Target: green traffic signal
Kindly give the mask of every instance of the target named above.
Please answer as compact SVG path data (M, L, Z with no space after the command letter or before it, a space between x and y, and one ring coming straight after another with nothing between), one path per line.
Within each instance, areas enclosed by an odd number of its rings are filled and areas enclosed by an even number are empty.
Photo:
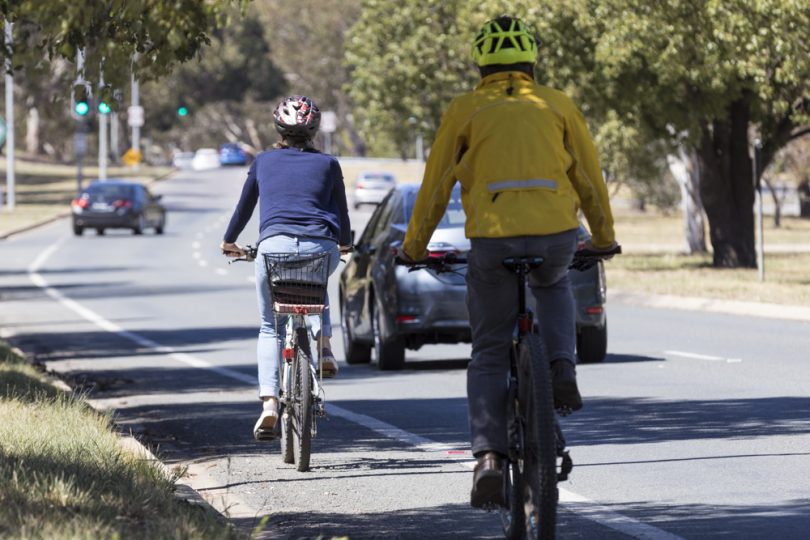
M110 107L107 103L103 101L99 103L98 107L98 111L103 114L107 114L111 112L111 108Z
M79 116L85 116L89 113L90 109L89 104L85 101L76 102L74 109L76 114Z
M185 107L184 106L180 106L179 108L178 106L177 112L178 116L183 117L187 116L188 114L188 109Z

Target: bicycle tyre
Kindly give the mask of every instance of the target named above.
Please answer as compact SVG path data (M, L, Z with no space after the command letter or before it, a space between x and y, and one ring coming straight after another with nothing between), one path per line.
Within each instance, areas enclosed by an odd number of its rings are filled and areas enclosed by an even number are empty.
M526 537L525 512L523 494L524 493L522 476L517 462L505 460L505 488L508 508L501 508L501 519L505 537L508 540L522 540Z
M298 330L298 338L294 370L293 389L293 434L294 442L293 449L296 468L300 473L309 470L310 460L313 416L312 383L310 365L310 349L305 327Z
M551 540L555 538L556 528L556 515L558 499L556 456L556 437L555 416L550 369L539 337L535 334L526 334L518 345L518 357L519 369L523 383L519 389L521 396L520 403L526 423L524 438L525 449L523 453L525 518L527 536L532 539Z
M295 462L293 447L294 443L293 430L293 408L282 404L280 409L281 433L280 442L282 459L285 464L294 464ZM292 366L287 363L286 360L282 360L281 373L282 389L285 394L284 397L290 397L286 394L291 394L292 385L289 379L294 378Z

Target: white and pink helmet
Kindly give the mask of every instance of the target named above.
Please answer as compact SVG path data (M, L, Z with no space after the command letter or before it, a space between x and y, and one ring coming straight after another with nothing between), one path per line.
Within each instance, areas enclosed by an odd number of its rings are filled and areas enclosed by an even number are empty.
M275 126L278 132L285 138L294 140L311 139L315 136L320 124L321 114L316 104L307 97L298 95L287 97L278 104L273 113Z

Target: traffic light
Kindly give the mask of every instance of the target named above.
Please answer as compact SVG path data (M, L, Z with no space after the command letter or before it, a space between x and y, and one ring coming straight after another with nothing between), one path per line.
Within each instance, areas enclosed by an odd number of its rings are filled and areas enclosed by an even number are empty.
M182 106L178 106L177 110L177 114L179 117L183 117L188 116L189 112L187 107L180 105Z
M73 118L77 120L86 120L92 115L92 88L90 84L86 82L78 82L73 85L71 93L71 98L70 113Z
M109 114L114 110L118 110L120 98L120 91L114 91L110 85L104 85L98 88L98 105L97 109L100 114Z

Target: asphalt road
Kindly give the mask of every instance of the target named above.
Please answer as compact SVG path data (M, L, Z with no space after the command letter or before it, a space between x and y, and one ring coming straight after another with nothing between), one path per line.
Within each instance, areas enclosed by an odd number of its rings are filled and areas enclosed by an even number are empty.
M498 516L468 507L471 471L466 414L465 368L470 346L437 346L409 352L405 371L385 374L372 366L342 366L339 377L326 383L328 418L319 422L310 472L300 473L280 460L277 444L254 443L250 432L259 410L254 387L257 313L251 265L227 265L217 247L240 190L244 168L180 174L155 186L170 210L165 236L133 236L127 230L73 237L66 219L0 242L0 328L6 338L89 393L96 405L113 408L118 425L150 444L168 465L188 467L187 481L241 526L255 526L264 515L263 538L310 538L348 535L352 538L497 538L502 535ZM560 538L808 538L810 515L810 327L808 323L642 307L609 303L610 355L603 365L580 365L579 377L586 408L562 421L576 465L570 481L562 484ZM358 235L371 211L365 207L351 216ZM342 357L336 308L334 350ZM254 240L256 225L252 222L240 241ZM334 300L337 273L330 284Z

